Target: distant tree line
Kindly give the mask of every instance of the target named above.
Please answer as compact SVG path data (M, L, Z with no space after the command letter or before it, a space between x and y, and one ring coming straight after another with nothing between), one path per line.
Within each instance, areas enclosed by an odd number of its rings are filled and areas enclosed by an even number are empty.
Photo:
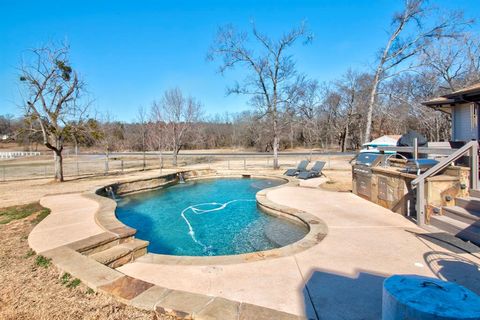
M130 122L117 121L111 114L93 115L84 83L70 64L68 46L52 46L32 50L31 55L19 68L24 100L22 105L23 117L18 119L5 115L0 117L0 133L31 148L41 143L55 153L57 166L56 179L62 181L62 151L66 145L88 147L103 151L106 156L115 151L159 151L160 157L165 150L173 151L175 164L179 152L184 149L234 148L273 152L274 157L273 166L278 168L278 151L289 148L356 150L366 141L385 134L402 134L409 130L417 130L433 141L448 140L450 136L450 116L422 106L421 102L475 83L480 82L480 35L468 31L474 22L463 17L462 13L451 13L446 16L428 6L424 0L406 0L401 11L393 15L385 46L379 49L373 68L365 70L346 70L342 76L329 82L320 82L297 70L294 57L290 51L294 45L310 43L312 37L304 24L275 39L263 34L253 25L250 33L239 31L230 25L220 27L208 53L209 60L217 64L222 74L234 68L245 70L246 77L237 81L227 89L227 93L249 96L250 111L205 116L201 102L177 88L166 89L149 107L139 108L137 118Z

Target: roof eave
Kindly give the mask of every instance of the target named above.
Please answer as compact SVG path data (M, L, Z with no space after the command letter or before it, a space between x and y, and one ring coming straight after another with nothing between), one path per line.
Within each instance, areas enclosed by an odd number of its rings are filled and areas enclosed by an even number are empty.
M452 100L453 101L443 102L438 102L430 101L422 102L421 104L433 109L447 114L451 114L451 110L453 106L454 101Z
M480 88L476 88L472 89L463 91L459 90L459 91L444 95L443 97L450 99L460 98L464 96L475 96L480 95Z

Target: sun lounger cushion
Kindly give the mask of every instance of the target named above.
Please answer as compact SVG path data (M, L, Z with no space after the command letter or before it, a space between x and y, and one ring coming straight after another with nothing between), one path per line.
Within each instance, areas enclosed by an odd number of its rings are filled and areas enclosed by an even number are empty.
M320 176L322 175L322 171L326 163L323 161L316 161L314 165L310 170L302 172L300 172L297 176L298 179L308 179Z
M301 172L305 172L309 162L307 160L303 160L298 164L297 168L288 169L284 174L285 175L290 176L294 176Z

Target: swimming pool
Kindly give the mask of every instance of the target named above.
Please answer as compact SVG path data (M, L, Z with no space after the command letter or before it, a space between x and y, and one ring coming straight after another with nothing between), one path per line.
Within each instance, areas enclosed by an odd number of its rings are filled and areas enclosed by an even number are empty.
M117 201L116 217L125 224L137 229L136 237L150 241L148 251L154 253L184 256L211 256L239 254L267 250L284 246L300 240L309 232L306 226L266 214L257 207L255 195L259 190L281 184L280 180L257 178L220 178L188 181L183 184L177 184L163 189L125 196Z

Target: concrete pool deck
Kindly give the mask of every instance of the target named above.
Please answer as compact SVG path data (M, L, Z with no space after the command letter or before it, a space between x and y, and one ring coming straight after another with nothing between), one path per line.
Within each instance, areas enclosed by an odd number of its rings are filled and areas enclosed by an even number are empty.
M442 241L432 240L435 235L417 227L414 223L390 211L349 193L332 192L319 189L286 186L267 192L267 199L273 202L307 212L324 221L328 226L328 235L318 244L306 250L289 256L251 262L211 265L163 264L149 254L112 271L165 288L190 292L269 308L313 319L379 319L381 314L382 283L385 278L393 274L415 274L442 278L465 286L475 292L480 294L480 253L469 254L450 244L442 244ZM104 231L96 226L91 214L95 206L79 194L71 194L45 198L41 202L52 209L52 214L34 230L29 238L30 245L38 252L77 241L81 238L99 235ZM75 224L79 230L75 232L61 231L63 227L75 229ZM112 273L112 280L120 276ZM58 235L62 240L54 240Z
M99 206L98 202L79 196L78 192L71 194L66 194L51 196L46 196L41 199L40 204L51 209L51 214L40 224L32 230L28 239L30 247L37 252L41 252L45 251L103 233L104 231L95 221L94 215Z
M241 264L204 266L166 265L149 263L148 255L118 269L129 276L170 288L218 296L238 301L242 301L311 318L328 319L379 319L381 314L382 280L393 274L414 274L435 276L425 259L430 255L443 256L463 261L467 258L473 265L480 266L480 260L468 254L456 254L435 244L418 237L415 233L426 233L413 223L401 216L349 193L338 193L315 189L285 187L268 192L267 197L277 203L309 212L325 221L329 228L329 233L319 244L303 252L287 257ZM480 294L480 271L464 275L465 267L460 264L457 277L463 285L469 283L470 288ZM446 270L454 275L456 270Z

